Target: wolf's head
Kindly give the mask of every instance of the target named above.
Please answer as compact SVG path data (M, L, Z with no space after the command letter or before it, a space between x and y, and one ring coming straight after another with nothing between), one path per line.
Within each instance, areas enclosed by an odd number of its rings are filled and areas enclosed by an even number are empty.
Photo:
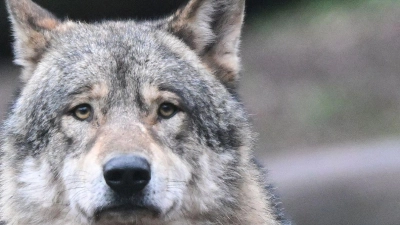
M239 68L238 47L245 0L193 0L172 16L162 20L144 22L126 21L105 22L92 24L69 21L62 21L29 0L8 0L8 7L16 41L15 46L16 62L23 67L23 88L4 127L2 205L4 219L12 224L131 224L139 220L144 224L164 224L168 221L204 221L207 217L213 223L232 217L239 198L243 167L248 161L248 150L251 140L245 114L235 96Z

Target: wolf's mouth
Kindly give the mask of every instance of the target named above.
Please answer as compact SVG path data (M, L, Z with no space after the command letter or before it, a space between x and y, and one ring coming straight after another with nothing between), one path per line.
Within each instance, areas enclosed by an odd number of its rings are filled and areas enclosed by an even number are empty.
M157 217L161 214L160 209L154 206L139 205L133 204L114 204L116 205L112 205L104 207L99 207L95 212L95 219L98 220L105 215L111 215L123 217L126 216L128 217L133 215L138 216L143 216L150 217L154 218Z

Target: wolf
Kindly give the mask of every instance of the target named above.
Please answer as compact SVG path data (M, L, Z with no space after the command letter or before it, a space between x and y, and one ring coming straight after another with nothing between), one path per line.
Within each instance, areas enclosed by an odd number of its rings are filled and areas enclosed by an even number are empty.
M1 164L1 220L8 225L187 225L251 225L276 225L286 223L272 193L267 190L263 172L253 160L252 149L254 137L249 120L237 93L238 80L240 71L239 47L245 0L192 0L171 16L151 21L107 21L91 23L59 19L30 0L6 0L15 39L15 62L22 67L21 90L2 127Z

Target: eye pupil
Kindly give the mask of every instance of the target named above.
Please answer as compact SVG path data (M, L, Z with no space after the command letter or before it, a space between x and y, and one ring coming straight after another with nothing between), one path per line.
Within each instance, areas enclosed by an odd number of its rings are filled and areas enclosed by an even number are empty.
M81 107L77 109L77 112L81 114L85 114L89 112L87 111L89 111L87 107Z
M158 112L159 116L164 119L168 119L172 117L176 114L177 110L177 107L174 105L170 103L164 103L160 105Z

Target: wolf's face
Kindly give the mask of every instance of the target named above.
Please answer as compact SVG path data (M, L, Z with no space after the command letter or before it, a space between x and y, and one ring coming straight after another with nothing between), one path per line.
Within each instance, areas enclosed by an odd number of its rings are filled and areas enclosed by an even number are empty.
M241 161L247 160L247 151L250 145L250 132L241 106L233 93L238 70L237 46L243 14L243 1L191 1L187 6L168 19L152 22L107 22L96 24L87 24L59 21L46 11L29 1L10 0L8 4L17 40L16 44L17 62L24 66L24 86L9 118L5 124L5 140L3 150L5 162L3 166L2 205L5 219L12 224L127 224L164 224L168 221L187 224L191 221L203 221L214 214L230 214L233 206L239 197L239 188L241 184ZM12 202L7 196L13 196Z
M65 43L79 33L80 43L56 45L50 49L37 69L38 73L32 77L22 95L30 96L28 105L35 104L34 110L40 110L41 116L26 124L37 130L31 133L39 133L45 130L47 134L41 134L39 142L20 153L34 160L43 155L65 192L65 196L72 208L90 219L111 220L125 214L130 221L143 215L147 217L170 216L184 213L185 208L196 209L200 215L204 207L217 206L214 198L221 200L228 197L220 184L225 175L234 177L234 160L240 141L232 139L237 133L234 127L229 125L233 111L239 107L236 102L219 82L204 68L191 50L171 35L148 27L131 24L119 27L119 23L109 23L96 26L70 28L72 33L66 33L56 41ZM34 113L32 109L26 108L20 113ZM97 36L102 36L101 40L96 41ZM31 168L31 174L36 170Z

